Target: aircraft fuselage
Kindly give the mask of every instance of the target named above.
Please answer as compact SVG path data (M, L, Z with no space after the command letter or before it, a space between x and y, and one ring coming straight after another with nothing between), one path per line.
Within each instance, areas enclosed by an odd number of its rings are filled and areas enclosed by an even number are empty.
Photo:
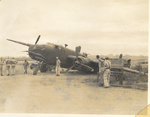
M65 68L67 68L71 66L72 66L73 62L72 64L73 61L68 62L70 61L68 61L68 56L74 56L74 57L76 56L76 52L72 50L67 48L60 45L57 45L50 43L46 44L41 44L33 45L29 46L28 52L30 57L35 60L42 61L50 65L55 65L56 61L56 57L60 57L59 58L61 62L61 66ZM78 55L80 56L84 56L83 55L79 53Z

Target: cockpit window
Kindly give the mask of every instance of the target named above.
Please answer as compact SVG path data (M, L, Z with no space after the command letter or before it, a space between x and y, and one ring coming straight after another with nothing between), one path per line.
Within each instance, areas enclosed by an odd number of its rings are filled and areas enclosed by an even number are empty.
M44 51L46 49L45 46L46 45L43 45L41 50Z
M61 47L56 45L55 46L56 51L57 50L61 50Z

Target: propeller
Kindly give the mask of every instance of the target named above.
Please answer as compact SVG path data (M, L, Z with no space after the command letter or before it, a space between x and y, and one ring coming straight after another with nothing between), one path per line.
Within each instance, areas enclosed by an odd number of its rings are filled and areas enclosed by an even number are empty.
M65 71L67 72L73 68L76 64L78 62L79 64L78 58L78 54L79 54L81 50L81 46L77 46L75 49L76 53L76 60L72 66Z
M37 44L40 38L40 35L39 35L35 43L35 46Z
M67 69L66 71L68 74L68 70L69 72L75 65L74 63L74 65Z

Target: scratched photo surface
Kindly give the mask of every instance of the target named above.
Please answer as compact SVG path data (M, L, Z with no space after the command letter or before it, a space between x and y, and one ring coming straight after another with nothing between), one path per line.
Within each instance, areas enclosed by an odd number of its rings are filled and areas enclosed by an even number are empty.
M149 5L148 0L0 0L0 57L2 61L1 67L3 76L0 76L0 113L25 113L29 114L33 113L48 114L81 114L114 115L136 115L141 110L148 105L148 7ZM78 58L78 55L66 55L61 52L58 55L61 62L60 76L56 76L55 68L56 64L57 50L53 53L44 48L43 53L46 51L48 52L46 56L30 51L29 47L32 45L37 46L41 44L45 47L48 43L58 47L58 49L71 49L75 54L76 52L75 48L81 45L81 54L85 55L93 61L97 61L96 54L103 58L109 57L113 68L113 65L117 65L122 68L126 66L120 62L118 58L122 53L122 61L125 61L131 59L130 70L127 67L125 71L121 71L123 74L123 84L120 84L120 75L114 75L117 71L111 72L110 81L110 87L106 88L99 86L99 82L97 80L97 73L87 73L81 70L84 69L92 69L82 61L82 69L71 69L74 67L63 68L64 61L60 58L64 56L68 58ZM31 65L38 64L33 55L45 61L52 58L53 64L49 64L50 68L44 73L37 70L37 75L33 75L36 68L31 69ZM6 62L4 61L14 58L17 62L14 73L11 76L12 69L10 69L9 77ZM25 73L23 64L25 59L29 62L27 75ZM7 40L9 39L22 42L22 44L15 43ZM71 61L67 61L68 64ZM138 74L137 71L141 71Z

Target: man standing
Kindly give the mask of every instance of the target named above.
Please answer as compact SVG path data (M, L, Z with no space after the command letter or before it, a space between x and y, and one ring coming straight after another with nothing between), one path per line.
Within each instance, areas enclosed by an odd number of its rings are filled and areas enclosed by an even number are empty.
M38 61L37 66L35 66L33 73L33 75L37 75L38 71L41 67L41 64L43 63L39 62Z
M0 61L0 68L1 76L3 76L3 58L1 58Z
M96 57L98 61L99 70L97 74L97 82L99 82L99 86L103 86L104 84L103 76L104 70L104 63L103 65L104 59L100 58L100 56L98 54Z
M27 74L27 69L29 65L29 64L25 58L25 60L23 64L24 70L24 74Z
M104 61L104 75L103 73L104 86L105 88L109 88L110 84L110 72L111 66L111 62L110 62L108 57L106 57Z
M13 58L11 61L11 75L15 75L15 67L18 62Z
M10 67L11 65L11 60L9 58L6 60L6 64L7 76L11 75Z
M56 59L56 76L60 76L60 66L61 62L58 58L57 56Z

